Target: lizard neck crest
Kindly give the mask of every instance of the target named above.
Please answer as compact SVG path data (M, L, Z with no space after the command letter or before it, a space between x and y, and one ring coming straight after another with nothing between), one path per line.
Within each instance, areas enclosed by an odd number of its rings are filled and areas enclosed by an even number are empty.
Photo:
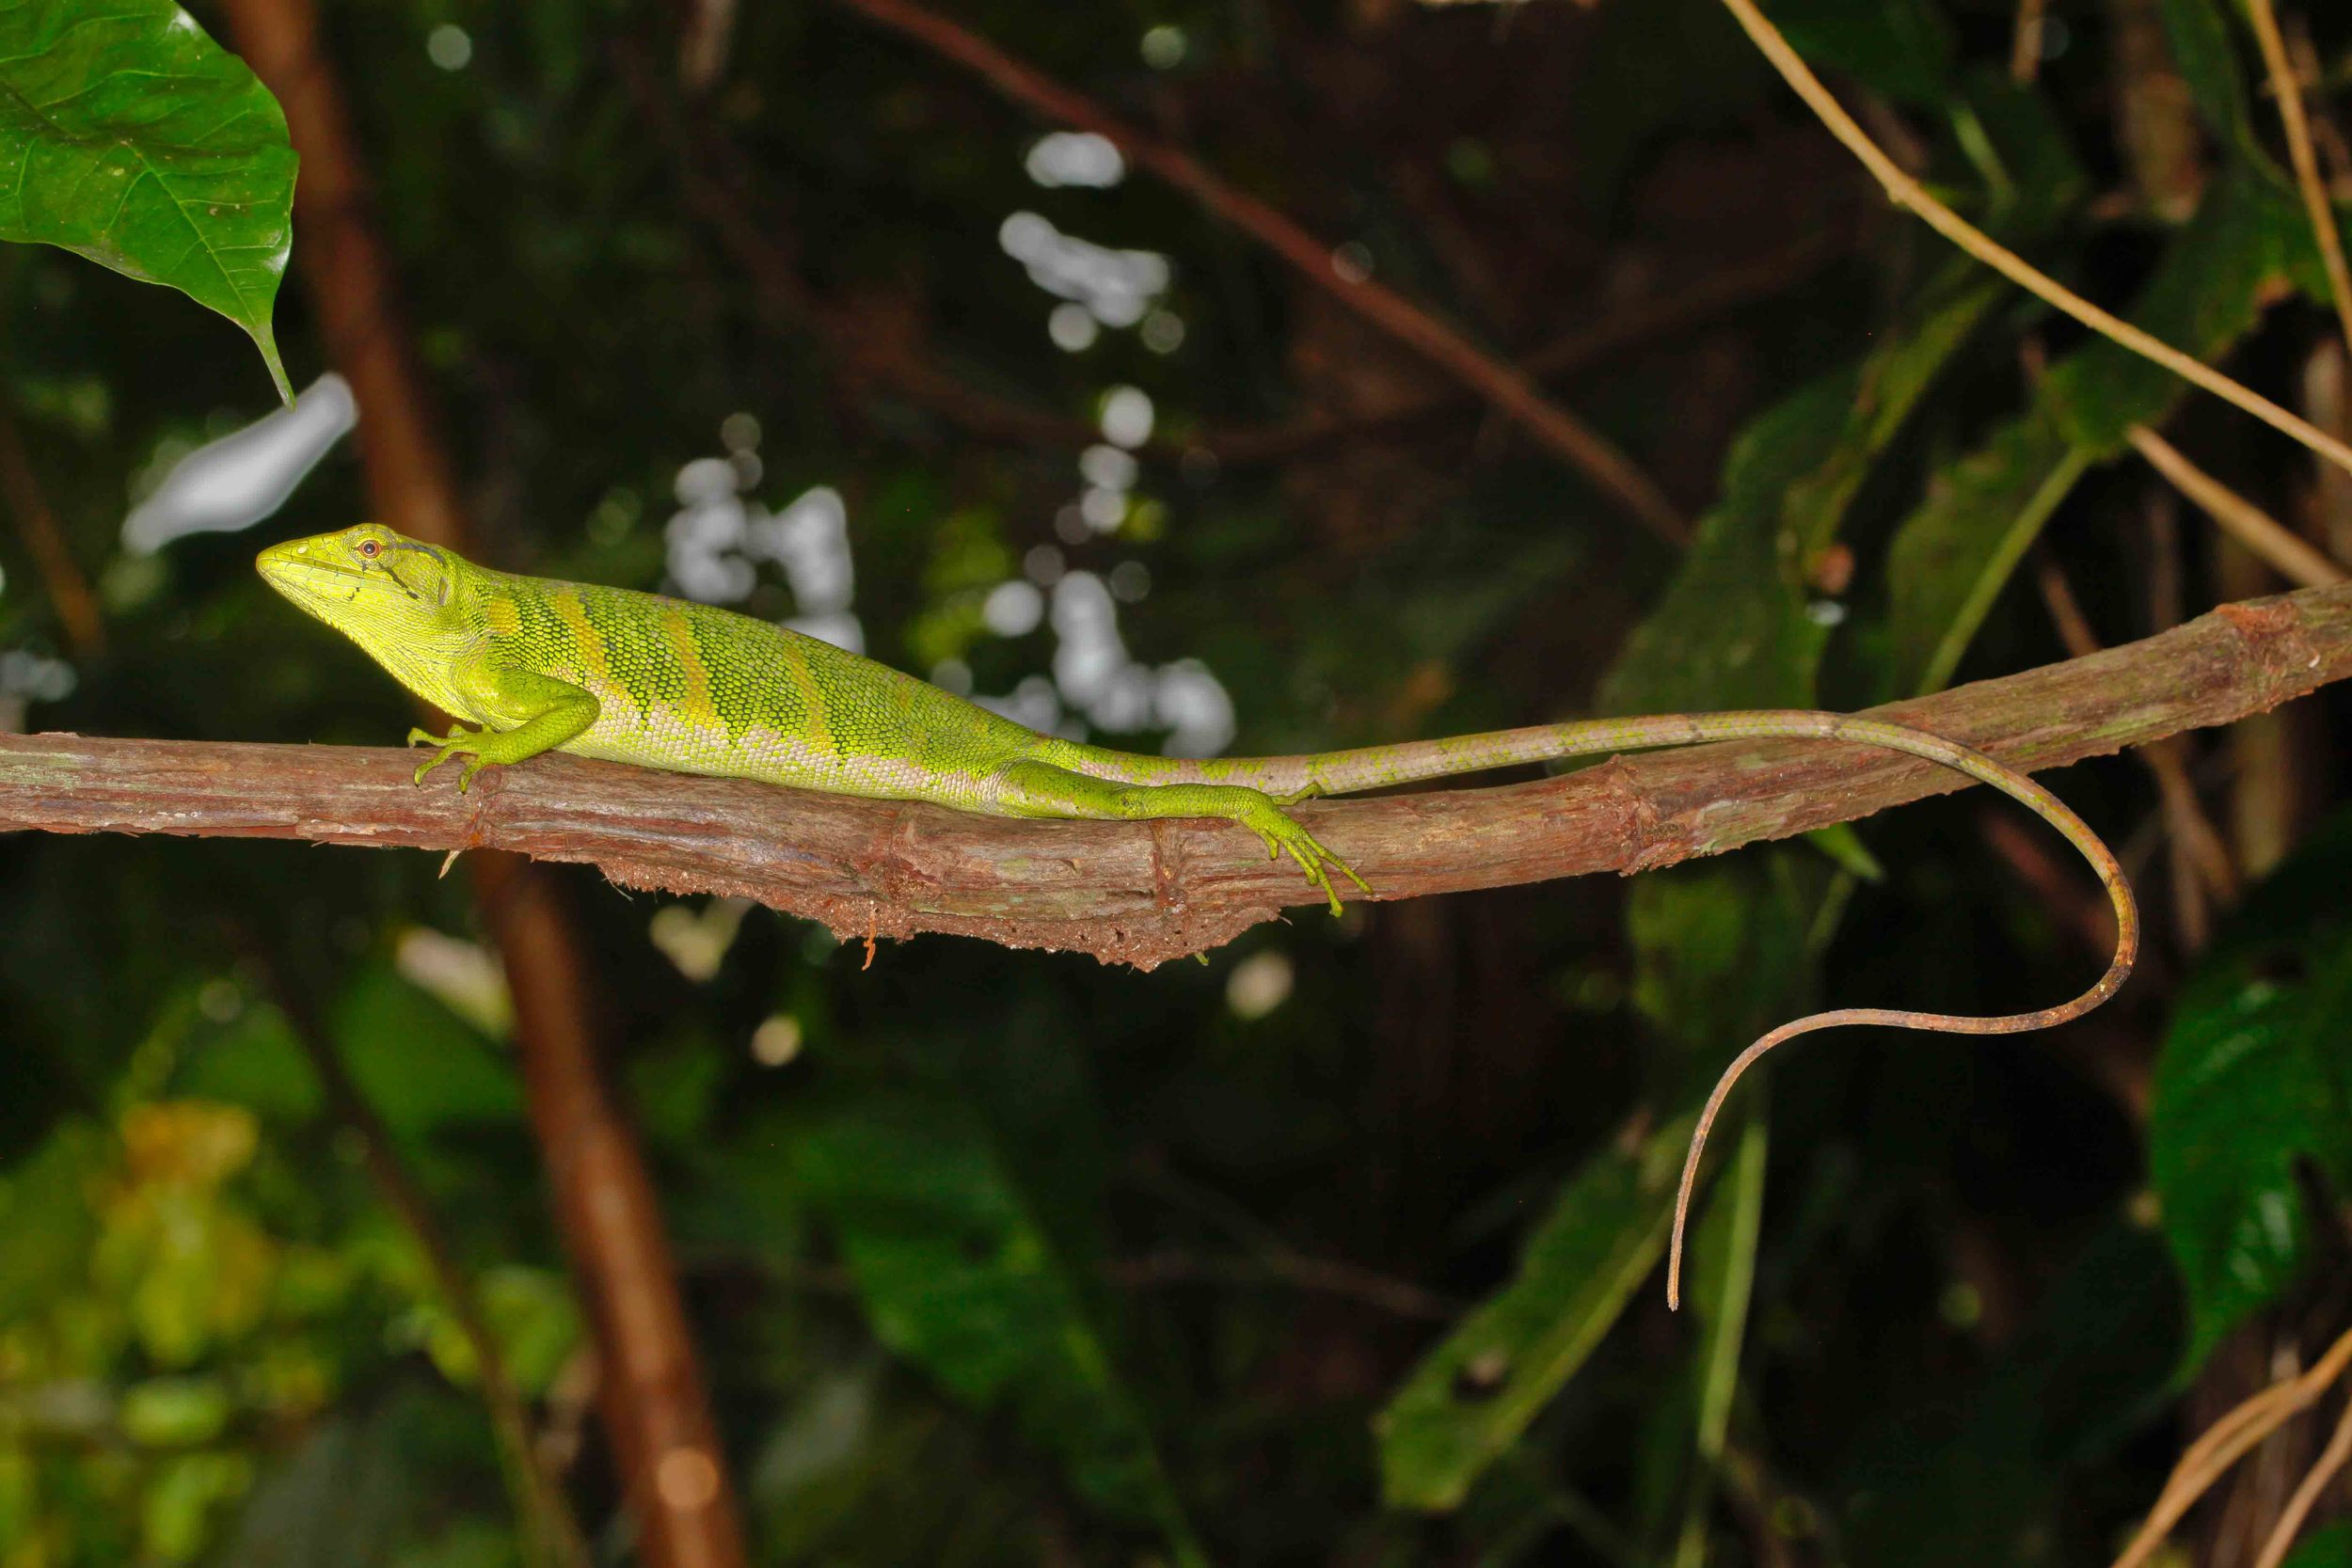
M447 550L408 538L382 525L372 523L270 546L257 557L257 570L271 586L300 609L351 639L413 692L449 712L466 712L469 706L453 680L455 665L485 631L484 580L488 575Z

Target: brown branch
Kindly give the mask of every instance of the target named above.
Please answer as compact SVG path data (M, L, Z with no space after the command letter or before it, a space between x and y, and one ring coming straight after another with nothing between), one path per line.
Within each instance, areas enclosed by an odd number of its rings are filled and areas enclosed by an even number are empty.
M711 88L724 69L735 23L736 0L683 0L678 40L678 76L684 88L698 95Z
M290 981L269 950L241 927L234 935L262 969L273 999L318 1078L333 1117L357 1136L371 1180L420 1249L439 1289L443 1304L468 1345L525 1528L526 1563L548 1562L563 1568L587 1568L594 1559L559 1481L541 1457L523 1394L514 1382L473 1286L421 1186L400 1151L397 1138L358 1084L309 997Z
M1670 292L1612 307L1605 319L1565 334L1525 355L1517 363L1525 375L1548 381L1572 377L1605 363L1648 341L1692 328L1778 293L1854 246L1854 231L1832 230L1811 233L1782 248L1709 273ZM1278 423L1209 430L1184 445L1202 446L1229 464L1278 462L1344 443L1409 432L1476 406L1475 398L1441 393L1356 417L1317 415Z
M1191 195L1213 214L1251 236L1313 285L1327 292L1346 308L1486 397L1664 540L1679 545L1689 539L1688 524L1652 480L1615 446L1546 396L1531 376L1483 350L1400 293L1370 278L1344 278L1333 266L1334 250L1269 204L1234 188L1183 149L1150 136L1116 118L1089 99L967 29L909 0L839 0L840 4L983 77L1000 93L1047 120L1077 126L1114 142L1127 160Z
M2347 346L2352 348L2352 277L2328 191L2320 172L2303 101L2303 87L2290 59L2271 0L2246 0L2246 11L2255 33L2274 91L2297 183L2328 282L2328 291Z
M923 356L915 342L861 329L852 312L818 293L800 273L790 238L755 213L746 158L722 130L668 101L644 57L625 38L612 47L617 72L644 119L666 145L687 206L703 220L745 277L761 325L782 336L805 335L817 341L847 384L877 387L986 439L1021 446L1084 448L1103 440L1098 423L977 388ZM1812 232L1772 251L1728 264L1651 296L1613 304L1601 319L1541 344L1517 362L1523 374L1545 381L1567 379L1601 366L1646 342L1698 326L1776 294L1854 248L1862 226L1842 222ZM1171 462L1203 450L1227 464L1274 464L1349 444L1419 431L1483 407L1477 393L1441 391L1359 415L1314 414L1262 423L1197 428L1177 440L1156 437L1136 451L1146 460Z
M477 907L501 955L516 1002L517 1045L533 1130L599 1353L602 1419L636 1528L638 1552L652 1568L741 1568L746 1557L731 1485L696 1360L652 1182L622 1107L602 1081L596 1053L604 1015L593 1003L580 943L545 877L516 855L483 854L471 865ZM229 0L226 8L240 52L281 103L303 167L295 197L302 268L332 357L351 384L359 410L362 460L376 515L410 535L467 549L468 523L398 312L391 266L373 226L364 168L310 0Z
M1148 965L1216 945L1289 906L1317 901L1295 868L1267 861L1249 834L1217 822L1025 822L550 756L484 774L471 794L409 783L415 754L393 750L208 744L0 736L0 828L257 836L435 849L497 847L545 859L595 863L615 882L649 889L747 895L857 938L946 931ZM1635 872L1814 829L1962 786L1958 774L1865 746L1768 741L1645 754L1531 784L1305 804L1299 816L1389 899L1603 871ZM1981 748L2021 768L2042 769L2265 710L2352 673L2352 584L2230 605L2141 642L1872 711Z
M74 653L87 658L103 652L104 643L103 618L86 577L72 559L62 531L33 470L11 410L0 400L0 502L10 512Z

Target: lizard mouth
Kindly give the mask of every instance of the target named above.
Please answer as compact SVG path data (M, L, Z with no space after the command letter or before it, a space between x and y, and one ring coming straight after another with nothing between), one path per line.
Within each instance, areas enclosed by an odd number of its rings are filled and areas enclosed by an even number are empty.
M305 541L272 546L260 553L255 562L258 572L273 588L307 610L306 600L350 601L361 592L365 575L357 568L313 554Z

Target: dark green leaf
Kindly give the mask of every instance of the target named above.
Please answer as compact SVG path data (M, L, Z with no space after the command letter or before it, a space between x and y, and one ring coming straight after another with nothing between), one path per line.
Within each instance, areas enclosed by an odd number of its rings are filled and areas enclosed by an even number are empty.
M2352 1192L2352 1059L2344 1049L2344 1020L2352 1010L2352 917L2341 896L2352 870L2352 829L2341 825L2302 852L2249 901L2182 991L2157 1068L2150 1126L2152 1180L2163 1205L2165 1232L2188 1289L2194 1324L2188 1365L2196 1366L2231 1326L2290 1287L2310 1260L2310 1219L2296 1167L2310 1160L2344 1190Z
M1852 368L1819 378L1767 411L1744 430L1725 467L1724 502L1707 515L1665 595L1630 637L1601 688L1599 705L1608 712L1639 713L1810 705L1829 623L1810 614L1806 575L1818 555L1835 542L1861 482L1942 371L2002 296L2005 286L1966 266L1948 267L1927 292L1926 302L1883 348Z
M1850 76L1899 102L1942 107L1954 64L1953 41L1941 19L1918 0L1778 0L1771 8L1774 23L1811 64Z
M1899 528L1889 554L1889 590L1893 647L1887 692L1890 696L1936 689L1946 684L2018 561L2085 470L2122 450L2132 425L2160 420L2185 388L2170 372L2102 339L2079 349L2048 374L2032 407L1931 478L1926 500ZM2170 246L2134 315L2137 323L2165 341L2210 360L2253 327L2265 289L2286 270L2293 242L2281 207L2252 180L2220 181Z
M2172 57L2199 111L2215 135L2250 166L2283 186L2285 177L2270 158L2255 130L2244 73L2244 62L2233 33L2217 0L2157 0Z
M522 1112L522 1087L510 1061L453 1011L403 978L388 962L376 961L361 967L334 1003L328 1022L349 1071L369 1102L397 1133L417 1138L446 1129L520 1119Z
M1159 1524L1181 1557L1191 1560L1197 1552L1138 1410L1069 1262L1039 1222L980 1123L961 1106L876 1095L840 1101L814 1114L791 1138L790 1159L812 1204L831 1221L879 1338L978 1410L1009 1407L1029 1439L1060 1456L1078 1493L1113 1514Z
M1890 549L1888 568L1891 630L1888 693L1936 690L1947 683L1998 593L2048 518L2092 461L2064 438L2054 420L2039 410L2004 424L1976 450L1933 476L1927 500L1903 522Z
M1819 912L1836 876L1822 859L1778 847L1726 857L1713 857L1641 878L1628 902L1628 934L1634 950L1633 1001L1658 1033L1680 1048L1680 1064L1699 1063L1708 1077L1760 1031L1802 1009L1812 988L1810 955Z
M242 326L258 345L282 397L292 396L272 332L272 308L291 246L291 209L296 164L279 106L241 61L218 48L185 11L168 0L112 0L103 10L72 0L24 0L0 9L0 239L60 245L133 277L175 288Z
M2208 193L2194 219L2179 231L2131 314L2136 325L2201 359L2214 360L2255 326L2266 289L2288 277L2295 253L2308 245L2306 221L2300 213L2253 179L2241 176L2218 182ZM2158 421L2188 389L2169 370L2102 338L2078 350L2051 371L2042 389L2043 402L2071 441L2102 461L2124 451L2131 426Z
M1665 1244L1676 1182L1692 1123L1686 1117L1651 1135L1636 1153L1612 1148L1596 1156L1564 1191L1552 1212L1529 1239L1513 1283L1483 1304L1416 1367L1376 1419L1385 1497L1391 1506L1438 1512L1458 1506L1480 1473L1511 1446L1596 1348L1642 1280L1649 1276Z

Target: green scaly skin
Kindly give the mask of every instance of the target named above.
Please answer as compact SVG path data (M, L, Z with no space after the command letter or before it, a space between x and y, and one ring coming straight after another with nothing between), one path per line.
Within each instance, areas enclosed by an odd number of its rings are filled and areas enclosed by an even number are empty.
M2031 780L1967 747L1904 726L1828 712L1774 710L1578 721L1322 753L1195 761L1126 753L1044 736L885 666L797 633L723 610L635 592L497 573L378 525L367 524L264 549L257 567L286 598L353 640L419 697L478 726L407 737L437 748L415 777L462 756L461 789L486 765L518 763L549 749L679 772L738 777L838 794L927 801L994 816L1071 819L1224 818L1251 830L1274 857L1287 852L1339 913L1335 871L1369 894L1369 886L1283 810L1299 800L1577 755L1745 738L1822 738L1873 745L1933 761L2013 796L2065 835L2098 872L2115 908L2119 947L2106 975L2074 1001L2038 1012L1990 1017L1845 1008L1784 1024L1738 1058L1708 1102L1685 1173L1685 1204L1706 1129L1740 1069L1781 1039L1835 1023L1871 1023L1966 1034L2013 1034L2065 1022L2105 1000L2130 972L2138 931L2132 895L2115 857L2075 814Z

